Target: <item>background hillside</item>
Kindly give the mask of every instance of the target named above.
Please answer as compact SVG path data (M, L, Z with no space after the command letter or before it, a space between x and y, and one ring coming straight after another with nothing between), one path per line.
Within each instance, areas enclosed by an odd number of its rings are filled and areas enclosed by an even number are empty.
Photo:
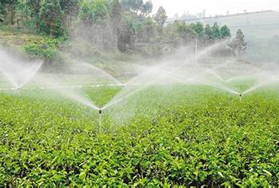
M246 39L248 43L247 50L247 56L250 60L260 62L279 62L279 52L278 48L279 44L279 12L275 11L265 11L261 12L256 12L248 14L231 15L226 17L215 17L203 19L199 19L199 21L204 24L213 24L216 22L220 25L227 25L231 30L232 34L236 33L237 30L240 29L244 32ZM197 20L187 20L184 22L189 23L197 22Z

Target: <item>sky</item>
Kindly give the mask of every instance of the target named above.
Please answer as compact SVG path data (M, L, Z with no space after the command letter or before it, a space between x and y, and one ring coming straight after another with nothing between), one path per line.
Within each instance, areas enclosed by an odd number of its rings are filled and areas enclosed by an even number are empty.
M279 10L279 0L152 0L154 7L154 12L157 12L158 8L162 6L166 9L168 16L171 17L177 13L181 16L184 12L188 12L192 14L199 13L206 9L206 16L225 15L228 10L230 14L244 12L245 9L249 12L253 11L268 10Z

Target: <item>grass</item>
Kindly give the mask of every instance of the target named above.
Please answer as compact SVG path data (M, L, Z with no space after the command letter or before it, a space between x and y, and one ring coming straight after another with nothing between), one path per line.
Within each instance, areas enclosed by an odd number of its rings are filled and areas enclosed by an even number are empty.
M0 93L0 185L7 186L73 186L143 187L208 186L213 187L228 186L259 187L278 186L279 172L279 135L279 99L277 90L261 91L245 96L241 102L237 96L233 96L208 87L180 86L165 87L161 86L149 88L128 99L122 103L104 112L103 132L99 132L97 112L56 95L52 92L32 91L21 91L21 94L5 93ZM99 90L87 89L86 94L100 105L104 104L121 90L116 88L104 88Z
M24 45L35 43L35 42L44 40L44 37L40 35L28 32L25 32L11 28L12 29L0 29L1 43L4 43L4 45L7 45L15 47L20 48Z

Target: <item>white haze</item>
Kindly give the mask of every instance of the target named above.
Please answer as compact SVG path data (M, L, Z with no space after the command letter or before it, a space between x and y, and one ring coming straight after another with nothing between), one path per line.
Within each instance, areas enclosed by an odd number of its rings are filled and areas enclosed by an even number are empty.
M0 71L10 82L15 89L21 88L22 87L32 79L42 66L43 62L41 61L30 62L19 60L10 54L2 49L0 49Z
M74 60L67 64L67 71L53 74L48 74L39 72L42 62L38 61L26 62L15 58L4 50L0 50L0 70L3 76L5 76L7 82L13 85L13 89L30 89L51 90L58 95L95 110L110 111L116 113L111 117L122 120L131 119L135 114L135 107L132 102L127 103L128 99L133 100L138 93L143 92L149 87L180 85L207 86L225 92L229 94L242 96L253 92L262 87L279 82L279 66L275 63L268 63L264 62L261 66L246 62L242 62L235 58L214 57L213 54L225 45L227 41L222 41L200 50L196 56L191 46L182 48L175 54L159 60L151 65L146 64L137 66L137 75L124 84L116 78L100 68L78 59ZM92 101L87 95L84 88L89 86L93 91L95 87L102 87L104 86L122 87L121 91L103 106L97 106L98 101ZM244 88L235 87L234 83L238 83L249 80L250 84ZM124 108L128 108L128 111L119 112ZM6 89L0 88L1 91Z
M227 14L228 10L231 14L244 12L244 10L249 11L272 10L279 10L279 0L254 1L256 0L226 0L228 1L220 0L209 0L211 1L201 0L190 1L180 0L152 0L154 7L154 14L161 5L166 9L168 16L172 16L176 14L181 15L186 12L189 12L193 14L203 12L201 11L206 10L206 16L225 15Z

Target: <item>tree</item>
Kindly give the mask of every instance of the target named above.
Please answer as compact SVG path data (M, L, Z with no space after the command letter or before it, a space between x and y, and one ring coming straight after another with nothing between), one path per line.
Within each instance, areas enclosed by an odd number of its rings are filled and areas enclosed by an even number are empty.
M220 37L222 38L226 38L231 37L231 33L229 28L225 25L221 27L220 32Z
M245 37L241 29L239 29L236 34L235 40L234 38L229 44L228 44L231 49L231 51L232 51L234 55L239 56L243 54L245 52L247 44L245 41Z
M213 34L212 29L211 27L208 23L205 27L204 31L205 35L209 38L207 39L213 39L212 32Z
M121 4L125 11L133 12L138 14L142 9L142 7L144 4L143 0L121 0Z
M122 17L122 7L119 1L120 0L113 0L110 5L110 10L109 12L110 18L112 25L112 26L115 30L118 25Z
M118 32L118 48L121 52L125 52L133 47L135 40L136 31L138 26L138 17L132 14L130 14L126 12L126 13L123 14L123 18L121 21L120 26Z
M28 21L29 12L28 9L26 2L27 1L19 0L16 6L16 16L15 14L16 21L18 28L20 27L20 23L25 23L25 25Z
M137 34L136 32L137 36L136 37L137 41L141 42L142 43L149 43L154 37L155 33L154 20L150 17L149 17L145 19L144 20L141 25L141 27L137 29Z
M3 12L4 16L4 20L7 22L8 22L9 25L13 25L14 24L14 20L16 12L16 6L18 2L17 0L1 0L0 2L1 8L0 8L1 10L0 11Z
M154 17L154 19L157 23L159 28L160 33L161 32L163 28L163 26L167 20L167 18L168 18L166 14L166 10L161 6L160 6L157 12Z
M220 36L220 30L219 26L217 22L215 22L212 28L212 35L211 35L213 40L220 39L221 37L220 38L221 34Z
M122 25L121 29L119 30L118 37L118 49L122 52L126 52L127 50L128 45L132 44L131 43L131 41L133 33L130 27L129 23L124 22Z
M4 22L4 17L6 13L5 8L2 2L0 0L0 22Z
M85 24L89 24L92 25L98 23L100 24L101 22L109 17L109 13L107 1L105 0L84 0L81 5L80 10L79 17Z
M200 22L199 22L195 24L191 24L191 27L190 25L192 32L196 35L198 36L196 37L202 37L204 33L204 27L202 23Z
M143 0L130 0L131 4L131 10L135 12L136 13L138 13L141 9L144 3L143 4Z
M174 26L176 30L176 31L179 35L181 39L182 38L184 44L186 44L190 42L194 38L193 33L190 28L190 26L186 25L187 24L183 21L175 21Z
M117 30L118 25L113 26L114 22L118 19L116 15L111 15L117 13L118 10L116 1L110 3L106 0L83 0L80 7L79 20L78 24L80 29L76 29L79 35L81 35L84 37L76 36L82 40L84 39L92 45L93 44L95 48L101 51L114 49L116 46L115 34ZM109 6L115 4L114 8ZM117 28L114 32L113 28Z
M142 9L141 11L144 16L149 15L151 12L152 14L153 9L153 5L151 1L147 1L147 2L143 4Z
M61 19L62 13L60 5L59 0L44 0L42 3L40 10L40 17L44 22L46 25L47 29L49 29L49 33L51 37L58 34L58 35L61 34Z
M60 5L63 12L68 15L71 14L76 14L78 9L78 5L80 1L81 0L60 0Z
M77 16L79 12L79 6L80 0L60 0L60 4L61 8L64 13L64 18L67 18L65 19L67 20L64 19L64 22L65 20L69 25L76 16L77 18Z
M121 27L120 25L122 18L122 16L123 12L122 7L119 1L120 0L113 0L110 5L110 9L109 13L110 17L110 26L112 30L113 34L113 38L115 46L117 44L118 46L119 39L119 35Z
M41 4L41 0L27 0L26 3L30 10L30 15L35 21L36 28L39 29L40 25L40 12Z

